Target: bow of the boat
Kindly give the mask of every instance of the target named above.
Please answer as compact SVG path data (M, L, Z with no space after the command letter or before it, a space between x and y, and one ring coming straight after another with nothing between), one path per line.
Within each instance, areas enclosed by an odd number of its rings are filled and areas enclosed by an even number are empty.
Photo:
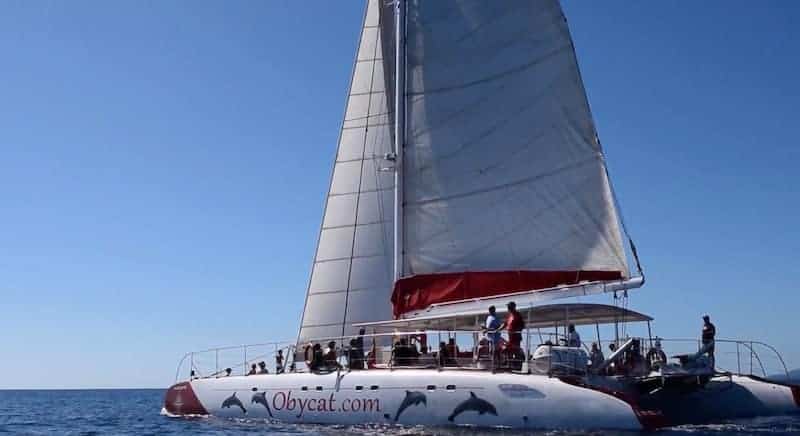
M166 391L164 403L164 409L167 414L177 416L208 415L208 412L199 400L192 387L191 382L181 382L172 386Z

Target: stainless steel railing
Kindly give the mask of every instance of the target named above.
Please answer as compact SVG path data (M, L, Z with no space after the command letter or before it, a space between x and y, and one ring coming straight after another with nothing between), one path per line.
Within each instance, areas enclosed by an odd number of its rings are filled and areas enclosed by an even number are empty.
M477 345L480 332L472 331L449 332L441 331L412 331L410 332L372 333L361 336L363 343L362 358L369 361L369 367L393 370L410 367L443 370L455 368L467 368L490 371L515 369L530 372L532 352L543 342L548 340L556 346L564 336L548 332L540 334L527 331L523 336L523 344L520 355L511 360L505 355L499 362L497 352L486 353ZM279 341L213 348L186 353L181 359L176 370L176 381L180 380L181 374L188 374L190 379L195 378L221 377L228 375L246 375L251 365L264 361L272 374L278 370L275 358L280 350L283 354L283 368L284 372L309 370L302 357L302 347L298 351L294 342ZM768 377L778 374L788 374L788 367L780 354L774 347L761 341L716 339L715 368L720 372L742 375L753 375ZM418 358L400 360L391 344L398 338L418 338L424 334L429 342L436 341L428 353L420 352ZM444 338L455 338L456 334L473 338L474 346L444 362L438 352L438 345L445 342ZM663 349L668 356L697 353L701 345L699 339L659 338ZM336 343L337 362L346 370L349 366L353 355L349 346L349 340L360 337L356 335L319 338L313 341L323 345L331 341ZM550 375L566 372L579 373L585 370L582 364L572 368L562 362L547 368L546 373ZM652 345L651 338L639 338L643 355ZM607 353L607 345L615 341L602 340L599 345ZM583 347L589 354L588 342L583 342ZM184 373L187 363L190 371Z

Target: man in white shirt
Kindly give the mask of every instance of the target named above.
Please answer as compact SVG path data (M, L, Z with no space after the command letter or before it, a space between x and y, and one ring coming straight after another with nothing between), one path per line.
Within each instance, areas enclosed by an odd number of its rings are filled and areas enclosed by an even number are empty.
M499 328L502 324L496 314L496 310L495 306L489 306L489 314L486 319L485 327L486 333L486 337L489 342L489 347L496 363L499 354L499 347L502 336Z

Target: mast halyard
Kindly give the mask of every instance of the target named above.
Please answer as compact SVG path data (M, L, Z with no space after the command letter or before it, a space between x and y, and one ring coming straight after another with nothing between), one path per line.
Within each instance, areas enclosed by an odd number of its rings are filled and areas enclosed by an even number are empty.
M394 184L394 278L395 282L401 278L403 266L403 212L402 208L403 200L403 149L405 141L405 42L405 0L395 0L395 90L394 103L395 123L394 128L395 138L394 169L395 167Z

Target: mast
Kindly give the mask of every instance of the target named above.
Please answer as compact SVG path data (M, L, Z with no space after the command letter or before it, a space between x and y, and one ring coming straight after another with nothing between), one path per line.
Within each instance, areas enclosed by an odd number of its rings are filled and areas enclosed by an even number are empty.
M405 0L396 0L395 21L395 90L394 103L395 123L394 127L395 141L394 214L394 282L401 278L403 266L403 212L402 208L403 200L403 149L405 142L405 32Z

